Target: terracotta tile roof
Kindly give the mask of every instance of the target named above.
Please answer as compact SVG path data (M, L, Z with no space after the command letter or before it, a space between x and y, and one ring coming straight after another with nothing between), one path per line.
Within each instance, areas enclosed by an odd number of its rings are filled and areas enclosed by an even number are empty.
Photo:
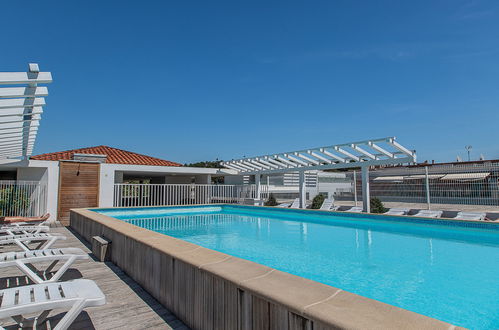
M72 160L75 153L80 154L94 154L107 155L106 162L104 163L117 164L149 165L154 166L182 166L182 164L148 156L107 146L97 146L95 147L91 147L64 151L31 156L31 159L36 160L48 160L52 161L67 160Z

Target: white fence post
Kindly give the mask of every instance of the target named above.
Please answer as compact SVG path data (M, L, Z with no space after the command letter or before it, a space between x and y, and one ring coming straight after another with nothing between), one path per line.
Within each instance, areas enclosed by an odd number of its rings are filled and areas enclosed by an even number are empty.
M431 208L430 199L430 192L429 181L428 168L429 167L425 166L425 180L426 194L426 198L428 210L432 209Z
M369 213L370 211L370 197L369 176L369 167L364 165L361 169L362 183L362 188L363 208L364 212Z
M200 184L127 184L118 183L114 184L113 207L128 207L151 206L176 205L202 204L221 203L241 203L246 198L257 198L258 190L255 185L222 185ZM268 185L260 185L260 194L262 198L268 197Z
M354 197L355 205L356 207L358 202L357 187L357 183L356 170L354 170L353 173L353 181Z

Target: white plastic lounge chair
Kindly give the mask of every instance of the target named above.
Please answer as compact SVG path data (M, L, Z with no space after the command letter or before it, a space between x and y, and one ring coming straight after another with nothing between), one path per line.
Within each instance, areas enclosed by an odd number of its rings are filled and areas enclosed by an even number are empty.
M35 330L39 324L43 323L51 310L60 308L69 310L53 329L56 330L62 330L67 329L78 316L84 308L104 305L106 301L105 296L94 281L83 279L78 279L72 281L64 282L37 284L0 290L0 295L2 298L0 308L0 319L4 319L10 317L21 327L31 327ZM35 313L40 316L32 318L26 319L21 315L32 314Z
M292 204L290 203L282 203L278 205L275 207L287 208Z
M474 220L476 221L485 220L486 214L487 213L479 212L459 212L454 219L463 220Z
M44 233L49 232L50 228L48 226L42 225L32 225L34 226L29 225L23 226L10 225L8 226L2 226L0 229L0 234L8 234L12 235L19 234L33 234Z
M364 208L355 206L347 210L344 211L347 212L359 213L363 212L363 209Z
M390 215L407 215L409 211L409 209L405 208L392 208L383 214Z
M55 282L59 280L60 278L72 264L75 260L89 259L89 255L79 248L63 248L59 249L50 249L15 252L0 253L0 268L16 266L35 283ZM38 271L38 269L32 270L28 265L29 263L33 267L32 263L45 262L52 262L43 273L46 274L51 271L56 264L63 261L65 262L50 279L43 279L34 271Z
M57 240L65 240L67 237L60 235L54 235L42 233L38 234L30 234L14 235L10 235L0 236L0 245L8 245L15 244L25 251L37 250L42 249L47 249L51 247ZM32 249L27 245L32 242L39 242L40 244L36 248Z
M414 215L414 216L418 217L435 218L440 218L443 212L444 211L436 210L420 210L419 212Z
M320 208L320 210L330 210L334 205L334 198L329 198L324 200Z
M298 198L296 198L292 203L290 206L290 208L294 208L295 209L300 208L300 199Z

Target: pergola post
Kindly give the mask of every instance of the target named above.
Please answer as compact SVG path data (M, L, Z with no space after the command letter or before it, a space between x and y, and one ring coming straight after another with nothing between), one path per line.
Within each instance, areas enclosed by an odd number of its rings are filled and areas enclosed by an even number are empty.
M261 199L261 176L260 174L256 174L255 177L256 194L256 198L259 202Z
M305 175L305 171L299 171L299 194L300 204L300 208L306 208L306 188Z
M361 169L362 183L363 211L369 213L370 211L370 198L369 177L369 167L367 166L362 166Z

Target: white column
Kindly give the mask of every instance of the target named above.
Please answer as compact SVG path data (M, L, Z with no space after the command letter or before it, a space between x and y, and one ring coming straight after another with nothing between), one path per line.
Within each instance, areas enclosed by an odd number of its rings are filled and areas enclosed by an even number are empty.
M362 172L362 187L363 207L363 211L366 212L370 212L370 198L369 177L369 168L368 166L364 166L361 168Z
M255 177L256 195L256 199L259 200L261 199L261 176L260 174L256 174Z
M305 208L306 206L306 190L305 175L305 171L300 171L299 174L299 192L300 204L300 208Z
M426 194L427 206L429 211L431 208L430 202L430 198L429 181L428 168L429 167L425 166L425 180Z
M357 184L356 186L357 179L356 170L354 170L353 173L353 183L354 195L354 199L355 205L356 207L358 202L357 189Z

